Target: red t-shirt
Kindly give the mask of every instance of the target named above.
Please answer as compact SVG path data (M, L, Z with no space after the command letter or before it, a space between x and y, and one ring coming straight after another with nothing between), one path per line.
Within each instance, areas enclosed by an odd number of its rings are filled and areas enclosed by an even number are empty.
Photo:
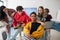
M14 27L18 25L16 24L20 24L18 23L23 22L25 24L30 21L31 21L31 20L27 14L26 14L23 10L22 15L20 15L16 12L15 16L14 14L14 19L12 25Z

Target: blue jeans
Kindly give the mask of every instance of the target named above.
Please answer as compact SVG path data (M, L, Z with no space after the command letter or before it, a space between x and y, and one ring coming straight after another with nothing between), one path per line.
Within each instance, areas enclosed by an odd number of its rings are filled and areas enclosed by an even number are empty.
M12 26L11 28L12 22L12 20L11 20L7 23L9 24L8 27L9 33L7 33L7 40L10 40L11 32L11 30Z
M60 23L53 22L52 25L52 27L51 28L60 32Z
M60 32L60 23L59 23L52 21L51 29L52 29L56 30ZM44 35L42 39L42 40L46 40L47 36L51 33L48 33L45 29L44 34ZM50 38L49 37L49 39L50 39Z
M19 32L20 34L20 38L21 36L21 34L22 28L18 28L18 29L11 28L11 33L10 40L15 40L15 39L18 34Z
M44 34L41 40L46 40L47 35L47 31L44 30Z

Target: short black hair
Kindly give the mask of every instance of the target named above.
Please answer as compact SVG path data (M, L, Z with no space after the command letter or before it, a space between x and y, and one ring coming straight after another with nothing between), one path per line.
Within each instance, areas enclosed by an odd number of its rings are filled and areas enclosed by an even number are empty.
M37 16L36 12L32 12L30 15L30 17L33 13L36 17Z
M49 14L49 9L47 8L43 9L46 10Z
M23 9L23 7L21 6L17 6L16 9L18 11L22 11Z

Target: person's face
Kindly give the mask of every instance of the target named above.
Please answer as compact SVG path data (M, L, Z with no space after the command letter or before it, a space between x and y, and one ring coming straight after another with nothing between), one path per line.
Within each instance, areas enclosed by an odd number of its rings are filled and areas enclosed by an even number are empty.
M5 8L2 10L6 13L8 13L8 9L6 8Z
M47 10L44 10L44 14L47 15L48 15L48 14Z
M34 14L33 13L30 17L32 21L35 21L36 19L36 15Z
M42 14L44 11L42 8L39 8L38 11L38 13Z
M21 15L23 11L19 11L17 12Z

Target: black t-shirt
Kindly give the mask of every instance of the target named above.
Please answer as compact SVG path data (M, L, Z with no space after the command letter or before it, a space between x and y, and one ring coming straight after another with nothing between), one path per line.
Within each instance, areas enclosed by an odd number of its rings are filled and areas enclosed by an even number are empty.
M31 34L38 29L38 27L42 24L35 22L33 24L32 22L30 33Z

